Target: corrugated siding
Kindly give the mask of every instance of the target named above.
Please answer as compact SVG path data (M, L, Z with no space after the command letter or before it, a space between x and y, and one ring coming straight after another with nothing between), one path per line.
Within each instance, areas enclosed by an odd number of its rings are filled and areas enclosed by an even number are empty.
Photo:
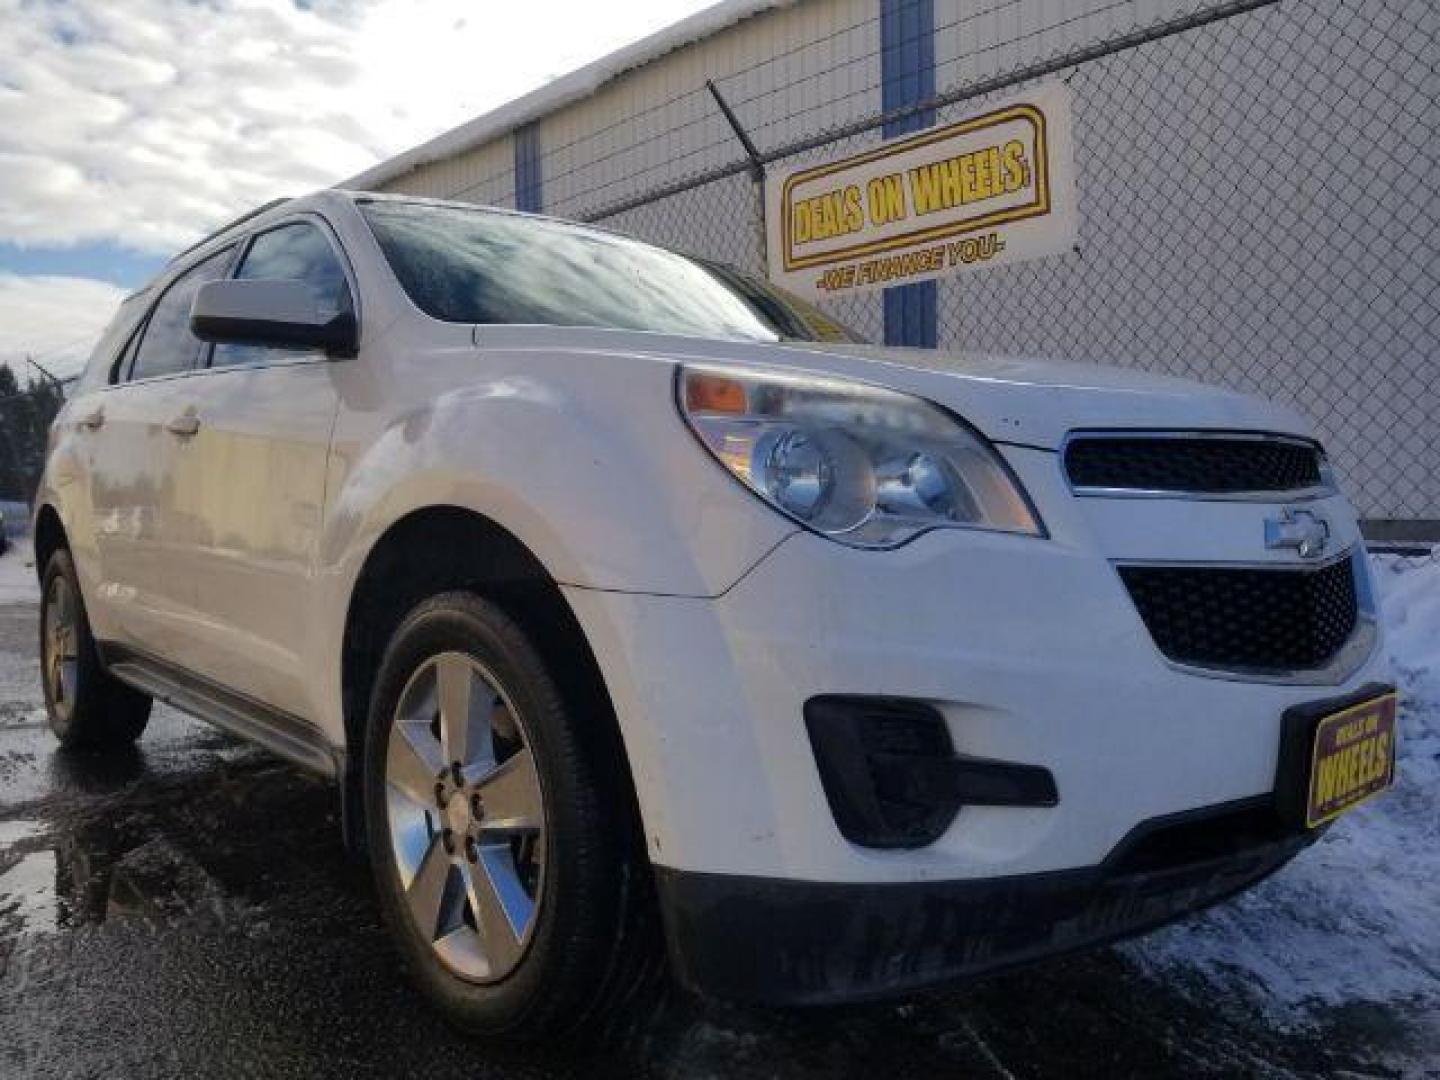
M813 0L758 15L613 80L588 99L572 104L538 121L544 180L542 202L549 212L574 216L590 213L654 188L736 160L740 148L704 85L714 78L757 143L768 148L875 112L879 101L879 29L875 0ZM428 165L386 184L385 190L514 205L513 151L508 136L447 161Z
M1111 39L1126 32L1187 13L1220 6L1220 0L1205 3L1194 0L956 0L935 0L936 36L936 85L941 88L971 84L1092 42Z
M656 187L735 161L742 151L704 84L713 78L756 143L763 149L875 111L879 93L878 28L874 0L815 0L756 16L616 80L591 97L542 120L542 140L547 152L546 202L559 214L587 214Z
M436 198L450 198L490 205L514 207L515 201L514 149L509 135L452 158L428 164L394 179L381 187L384 191Z

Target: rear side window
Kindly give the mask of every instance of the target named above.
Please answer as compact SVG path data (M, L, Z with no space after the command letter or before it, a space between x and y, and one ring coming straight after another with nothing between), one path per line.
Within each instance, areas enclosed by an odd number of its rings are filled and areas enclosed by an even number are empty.
M280 279L305 281L317 292L322 309L329 314L354 310L346 275L334 250L317 225L307 222L291 222L257 235L244 256L239 270L234 276L238 279ZM272 361L284 357L309 353L256 345L217 345L212 354L211 366L216 367Z
M233 246L216 253L196 265L172 283L155 306L135 354L128 378L133 380L186 371L195 365L203 343L191 333L189 322L194 295L202 284L223 277L233 252Z
M79 387L81 392L114 381L118 356L126 350L136 327L143 317L147 304L144 293L135 293L123 300L119 308L92 351Z
M122 352L117 358L110 379L112 383L122 381L128 377L125 373L132 369L134 357L138 349L143 333L143 327L136 330Z

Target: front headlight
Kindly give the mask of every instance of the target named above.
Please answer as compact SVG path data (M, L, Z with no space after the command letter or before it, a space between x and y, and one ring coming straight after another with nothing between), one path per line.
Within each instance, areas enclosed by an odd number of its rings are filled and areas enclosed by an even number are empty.
M704 445L733 474L775 508L811 529L857 548L895 548L920 533L935 528L976 528L1043 536L1043 527L1015 477L984 438L947 412L925 400L889 390L846 381L749 370L685 367L679 373L678 397L682 414Z

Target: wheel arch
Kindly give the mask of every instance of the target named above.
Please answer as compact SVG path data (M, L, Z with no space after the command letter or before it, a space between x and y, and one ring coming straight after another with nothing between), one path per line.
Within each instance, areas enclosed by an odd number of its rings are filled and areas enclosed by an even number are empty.
M341 704L347 753L342 786L342 819L347 847L355 854L365 850L362 789L364 736L375 675L388 642L405 615L426 598L451 590L473 591L497 604L519 624L539 652L575 713L592 722L602 751L614 754L623 776L638 830L639 814L633 779L611 698L596 657L557 581L525 543L491 517L458 505L435 505L413 509L394 521L379 535L366 554L347 601L341 652Z
M53 505L46 503L41 506L35 516L33 548L36 576L43 580L46 567L53 553L60 549L69 547L69 542L58 512Z

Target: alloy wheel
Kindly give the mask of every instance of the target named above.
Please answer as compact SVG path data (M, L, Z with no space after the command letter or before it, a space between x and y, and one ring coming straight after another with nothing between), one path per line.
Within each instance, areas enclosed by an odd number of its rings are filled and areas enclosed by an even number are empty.
M404 900L412 921L447 968L460 977L477 982L494 982L507 976L521 960L536 924L545 875L546 821L541 786L524 721L494 677L477 660L461 652L446 652L428 659L411 677L400 697L388 738L385 774L390 839Z
M45 606L42 665L52 707L61 718L68 718L75 696L78 678L79 640L76 598L73 588L64 576L57 576L52 579Z

